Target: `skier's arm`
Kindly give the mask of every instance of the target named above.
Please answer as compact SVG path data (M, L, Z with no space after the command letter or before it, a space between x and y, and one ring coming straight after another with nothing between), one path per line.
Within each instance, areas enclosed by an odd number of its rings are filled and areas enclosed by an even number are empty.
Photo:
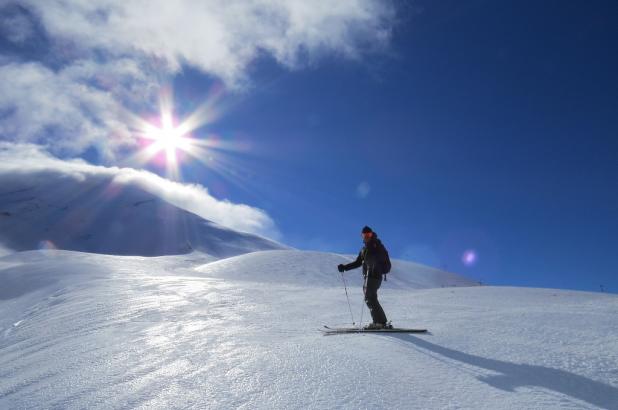
M357 268L361 266L362 264L362 252L363 251L359 252L357 259L355 261L348 264L344 265L344 269L345 271Z

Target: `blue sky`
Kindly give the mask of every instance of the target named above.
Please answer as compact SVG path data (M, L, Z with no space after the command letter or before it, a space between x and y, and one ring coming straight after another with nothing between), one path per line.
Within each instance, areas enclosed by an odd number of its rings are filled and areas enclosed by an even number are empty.
M3 65L33 60L50 69L54 81L76 82L80 74L59 75L57 57L32 45L50 41L67 55L60 65L76 66L71 53L88 53L89 61L124 61L107 69L117 81L111 92L126 107L144 116L157 112L152 84L166 84L173 89L177 115L188 116L217 87L225 87L220 117L193 132L200 139L214 135L239 150L213 153L226 162L223 174L199 161L182 163L183 181L204 184L214 197L262 209L274 220L283 242L299 248L354 253L360 248L360 229L367 223L377 231L393 255L464 274L488 284L569 288L618 292L618 79L618 5L610 1L581 2L547 1L543 2L425 1L389 3L366 1L361 11L371 10L375 18L363 16L352 2L341 20L313 10L306 20L319 21L325 15L327 43L308 34L271 46L272 39L255 45L256 52L247 58L244 51L224 65L221 59L206 60L184 49L183 37L168 62L173 68L161 75L150 60L140 57L133 71L124 63L129 52L115 54L104 48L117 39L110 36L105 42L66 47L66 29L54 22L50 11L27 4L9 10L12 15L29 15L31 41L3 41ZM99 143L107 128L100 135L78 143L81 149L56 148L53 152L61 157L81 156L93 162L114 164ZM124 94L123 88L140 86L145 98ZM115 124L115 117L94 118L93 124ZM148 56L150 42L131 44ZM88 77L87 84L100 91L99 77ZM41 144L41 132L20 138ZM3 29L27 25L14 17ZM93 105L98 108L113 104L102 97ZM471 263L462 260L467 250L477 256ZM77 92L66 97L67 101L83 98ZM26 117L10 118L12 128ZM161 168L146 164L147 169L162 173ZM0 128L6 140L10 126ZM295 29L304 34L304 23Z
M361 64L331 60L298 73L283 71L266 59L255 66L257 87L214 127L223 135L245 134L257 148L255 157L246 159L247 168L259 170L252 180L250 193L228 185L226 194L235 200L259 205L271 214L292 246L342 252L357 252L360 228L367 223L381 235L394 255L457 271L488 283L590 289L618 289L616 276L618 233L618 65L616 20L610 2L582 9L581 5L516 3L496 5L487 1L465 5L424 3L419 14L408 14L396 29L390 54ZM190 88L198 77L189 72L177 78L177 89ZM467 249L478 254L476 263L467 267L460 258ZM358 196L357 188L364 181L370 188L367 197ZM197 181L210 178L198 173Z

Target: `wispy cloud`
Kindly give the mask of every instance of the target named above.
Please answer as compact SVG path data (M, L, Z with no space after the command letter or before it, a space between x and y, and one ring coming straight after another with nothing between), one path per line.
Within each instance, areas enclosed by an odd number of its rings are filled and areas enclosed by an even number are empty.
M4 246L0 243L0 258L9 254L13 253L14 251L9 248L8 248Z
M205 187L197 184L186 184L170 181L146 171L129 168L108 167L91 165L81 160L62 160L52 157L38 146L31 144L19 144L0 142L0 184L5 181L13 183L22 179L25 186L36 180L51 186L56 183L62 183L68 179L74 183L89 184L95 179L107 179L113 184L119 184L129 188L133 186L138 188L209 220L235 230L257 234L279 240L280 234L270 216L261 209L214 198Z
M0 77L9 80L0 82L0 110L4 115L0 116L0 135L9 140L19 142L36 142L61 155L77 155L91 146L96 146L104 157L112 158L115 150L122 146L131 145L133 141L130 131L122 116L123 108L112 92L103 91L94 86L81 81L88 64L72 65L62 70L54 71L38 63L10 63L0 67ZM99 70L105 71L106 66L99 66Z
M156 106L157 90L161 82L178 72L185 66L191 66L223 82L231 89L239 89L250 83L247 72L252 62L261 55L270 55L283 66L294 69L317 62L322 56L330 54L350 59L361 59L365 54L387 47L394 13L390 1L368 0L231 0L227 1L107 0L103 1L77 0L25 0L18 3L0 3L0 29L9 46L0 57L0 139L43 144L56 154L75 155L94 145L111 164L117 151L135 143L122 115L124 110Z
M102 49L114 56L141 53L162 59L174 70L186 63L232 83L239 81L244 75L248 64L262 51L271 54L282 64L294 66L331 52L354 58L361 56L364 49L383 45L388 39L392 10L384 1L368 0L340 0L335 2L328 0L253 0L203 1L181 0L172 2L165 0L147 0L137 1L109 0L101 2L86 0L49 0L44 2L34 1L25 2L41 19L49 34L54 37L71 40L84 49Z

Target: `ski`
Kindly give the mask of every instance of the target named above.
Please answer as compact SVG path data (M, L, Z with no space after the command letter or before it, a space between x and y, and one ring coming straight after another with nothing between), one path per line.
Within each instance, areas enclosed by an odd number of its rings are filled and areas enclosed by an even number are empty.
M374 329L353 328L331 327L324 325L324 329L320 329L323 333L328 335L333 334L339 334L362 333L426 333L427 329L396 328Z

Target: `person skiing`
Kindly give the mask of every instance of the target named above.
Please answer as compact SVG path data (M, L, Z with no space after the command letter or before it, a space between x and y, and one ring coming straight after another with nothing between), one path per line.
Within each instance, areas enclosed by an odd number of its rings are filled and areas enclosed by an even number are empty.
M362 234L364 245L355 261L348 264L338 264L338 271L342 273L345 271L357 268L362 265L364 281L363 289L365 298L365 302L369 309L371 314L373 323L369 324L365 329L382 329L392 327L388 323L385 313L378 300L377 292L381 285L382 281L382 275L386 273L384 266L385 259L388 260L388 254L382 243L375 232L374 233L370 227L366 226L362 229Z

